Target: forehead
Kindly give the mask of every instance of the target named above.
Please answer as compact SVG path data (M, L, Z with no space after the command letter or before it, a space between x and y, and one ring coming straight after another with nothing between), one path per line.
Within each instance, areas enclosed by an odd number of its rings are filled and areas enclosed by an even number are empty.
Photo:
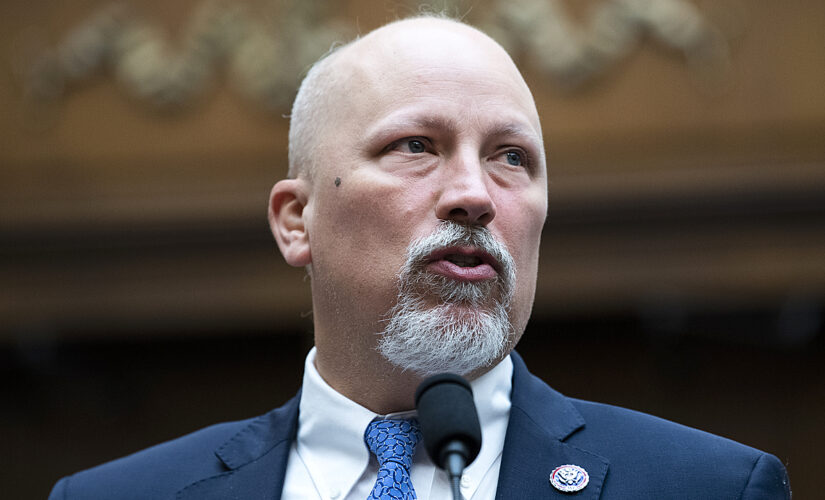
M336 65L345 76L341 79L343 95L337 100L340 106L338 115L352 126L365 126L391 116L410 118L443 122L450 120L494 121L498 127L518 123L540 137L540 126L533 99L517 68L503 49L485 35L469 27L447 21L429 21L398 23L378 30L355 43L342 53Z

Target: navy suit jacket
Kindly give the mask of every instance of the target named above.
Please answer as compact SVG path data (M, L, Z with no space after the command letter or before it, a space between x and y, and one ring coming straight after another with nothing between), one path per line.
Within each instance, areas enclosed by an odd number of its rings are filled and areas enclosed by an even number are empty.
M511 414L505 440L496 499L508 499L740 499L744 500L790 498L789 482L784 467L776 457L726 439L637 412L607 405L566 398L529 373L521 358L513 352L514 367ZM49 499L174 499L189 500L228 499L280 499L290 447L297 430L299 394L280 408L254 419L216 425L59 480ZM549 482L550 473L557 465L576 464L589 472L590 483L578 493L560 493Z

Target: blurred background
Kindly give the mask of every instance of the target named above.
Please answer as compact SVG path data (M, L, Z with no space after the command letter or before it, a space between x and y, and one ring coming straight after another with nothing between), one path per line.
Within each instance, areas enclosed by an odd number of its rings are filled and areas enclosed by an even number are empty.
M6 0L0 7L0 443L3 498L44 498L59 477L219 421L255 416L283 403L300 385L304 355L312 345L309 285L302 270L286 267L269 233L264 211L270 186L286 174L287 113L302 71L335 42L420 10L414 2L346 0L341 2L179 0L105 1ZM545 231L534 315L519 349L533 371L567 395L630 407L717 433L776 454L787 465L796 498L814 498L825 459L825 326L825 3L817 0L517 0L477 0L431 3L487 30L509 49L533 89L542 118L550 171L550 213Z

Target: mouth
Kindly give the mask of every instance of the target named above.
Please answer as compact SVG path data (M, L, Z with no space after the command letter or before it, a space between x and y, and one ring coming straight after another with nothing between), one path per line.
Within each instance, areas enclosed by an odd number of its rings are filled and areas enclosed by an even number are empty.
M444 248L431 253L428 259L427 270L458 281L480 281L494 279L498 276L501 266L494 257L487 252L475 247L461 247Z

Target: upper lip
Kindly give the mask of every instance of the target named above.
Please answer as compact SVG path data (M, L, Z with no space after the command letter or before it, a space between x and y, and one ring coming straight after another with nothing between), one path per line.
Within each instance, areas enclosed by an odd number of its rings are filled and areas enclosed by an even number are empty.
M450 246L435 251L430 254L428 258L429 263L444 259L449 255L456 255L474 256L480 259L484 263L490 265L496 272L500 272L501 268L500 264L491 254L484 250L477 247L467 246Z

